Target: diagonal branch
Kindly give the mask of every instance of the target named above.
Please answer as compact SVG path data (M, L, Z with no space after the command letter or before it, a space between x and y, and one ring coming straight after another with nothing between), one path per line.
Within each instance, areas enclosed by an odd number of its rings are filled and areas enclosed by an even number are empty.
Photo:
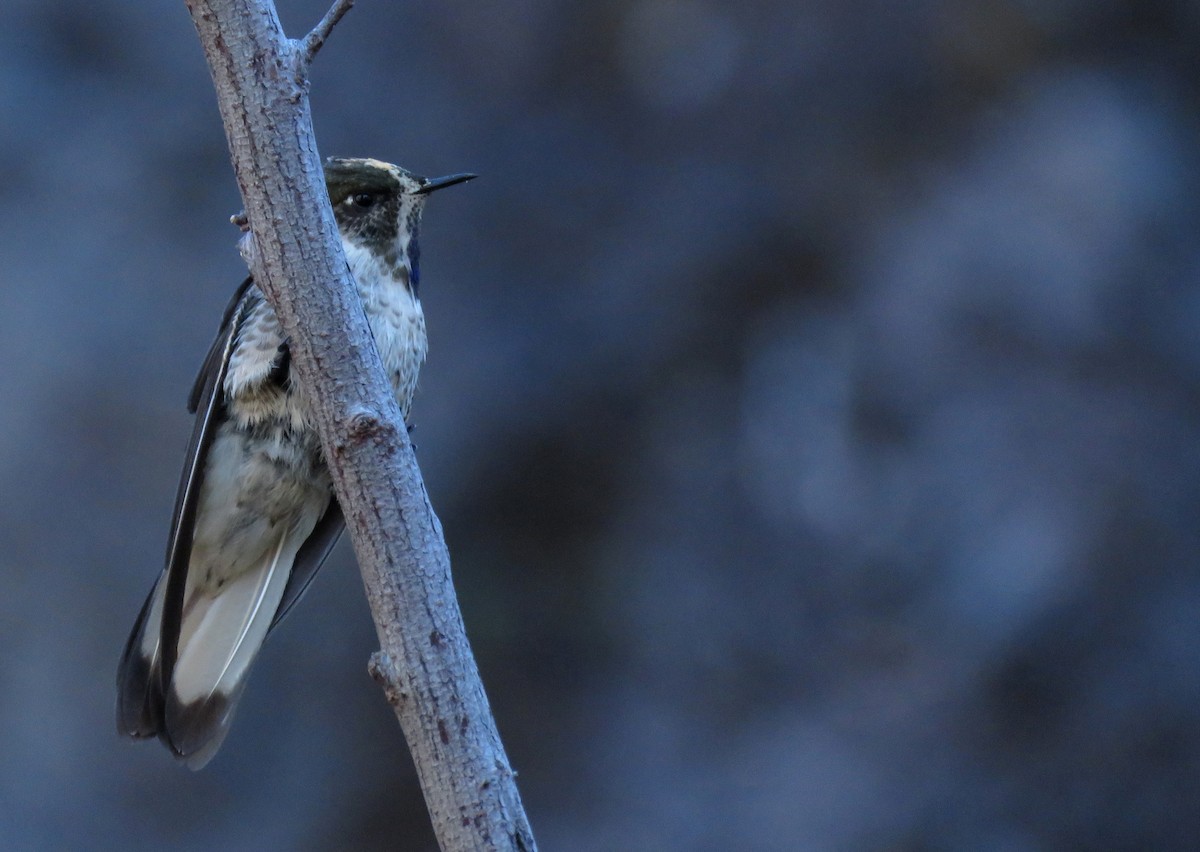
M286 39L271 0L186 0L207 58L244 203L255 280L273 304L293 354L293 366L310 395L325 456L359 561L382 650L372 658L371 674L382 682L408 742L438 842L443 850L536 850L535 842L470 649L454 590L441 525L432 509L389 381L383 369L344 256L326 194L303 77L278 72L312 58L351 2L339 0L303 43Z
M336 0L320 21L308 34L302 41L302 60L305 66L310 65L336 25L354 4L354 0Z

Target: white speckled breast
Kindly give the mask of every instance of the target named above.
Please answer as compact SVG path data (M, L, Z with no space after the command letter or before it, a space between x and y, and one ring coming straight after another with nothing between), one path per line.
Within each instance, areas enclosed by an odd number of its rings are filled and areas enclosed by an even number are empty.
M420 368L426 358L427 342L424 317L419 299L410 291L407 267L388 268L377 256L362 248L344 241L344 248L384 367L404 416L408 418ZM296 432L314 429L304 392L294 376L286 392L266 380L283 340L282 330L274 310L255 287L246 294L251 303L248 315L242 323L224 387L231 417L242 429L269 419L280 420Z
M391 380L398 402L407 420L421 365L427 354L427 341L424 317L420 301L412 292L408 278L409 272L405 266L390 268L376 255L360 247L344 241L345 252L369 321L383 365ZM402 245L401 257L405 253Z

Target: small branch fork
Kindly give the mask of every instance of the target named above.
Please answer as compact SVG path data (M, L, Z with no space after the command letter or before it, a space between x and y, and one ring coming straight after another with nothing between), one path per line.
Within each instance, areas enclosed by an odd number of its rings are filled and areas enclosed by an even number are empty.
M496 850L534 852L535 842L472 655L454 590L442 528L431 506L391 385L383 369L329 208L304 79L311 62L354 0L336 0L319 24L299 42L285 37L272 0L185 0L205 52L245 207L242 243L257 283L274 307L293 356L292 366L309 393L325 457L359 563L381 647L369 666L396 714L410 750L438 842L444 852ZM299 67L298 77L279 71Z

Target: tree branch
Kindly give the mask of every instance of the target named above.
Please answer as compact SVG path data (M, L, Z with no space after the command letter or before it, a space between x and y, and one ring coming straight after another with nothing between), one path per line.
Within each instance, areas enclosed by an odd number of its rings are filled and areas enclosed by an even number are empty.
M322 19L309 33L303 41L304 48L303 53L304 64L309 67L335 26L354 4L354 0L336 0Z
M429 503L408 436L350 275L329 205L312 128L307 88L308 64L351 2L340 0L302 42L286 38L270 0L186 0L210 67L253 242L252 263L257 283L271 301L292 347L294 368L311 396L326 458L363 575L382 651L372 658L371 672L384 686L408 742L436 834L443 850L534 850L535 843L471 653L454 592L441 526Z

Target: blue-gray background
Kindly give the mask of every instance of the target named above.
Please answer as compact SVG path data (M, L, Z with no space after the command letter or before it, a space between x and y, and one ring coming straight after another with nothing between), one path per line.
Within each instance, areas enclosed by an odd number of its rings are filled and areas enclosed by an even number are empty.
M432 348L414 413L419 459L447 532L470 635L534 826L545 850L658 850L1188 848L1200 832L1200 240L1200 6L1185 0L847 0L363 3L336 32L313 73L314 114L322 153L379 156L431 175L472 169L483 179L435 198L425 219L423 285ZM405 746L365 666L374 636L348 545L265 649L224 751L199 775L176 766L158 745L119 742L112 727L114 667L128 628L159 565L188 423L183 399L228 295L243 273L227 217L240 207L205 65L182 3L6 0L0 22L0 845L26 849L429 849L433 843ZM317 0L282 4L284 23L298 35L324 11Z

